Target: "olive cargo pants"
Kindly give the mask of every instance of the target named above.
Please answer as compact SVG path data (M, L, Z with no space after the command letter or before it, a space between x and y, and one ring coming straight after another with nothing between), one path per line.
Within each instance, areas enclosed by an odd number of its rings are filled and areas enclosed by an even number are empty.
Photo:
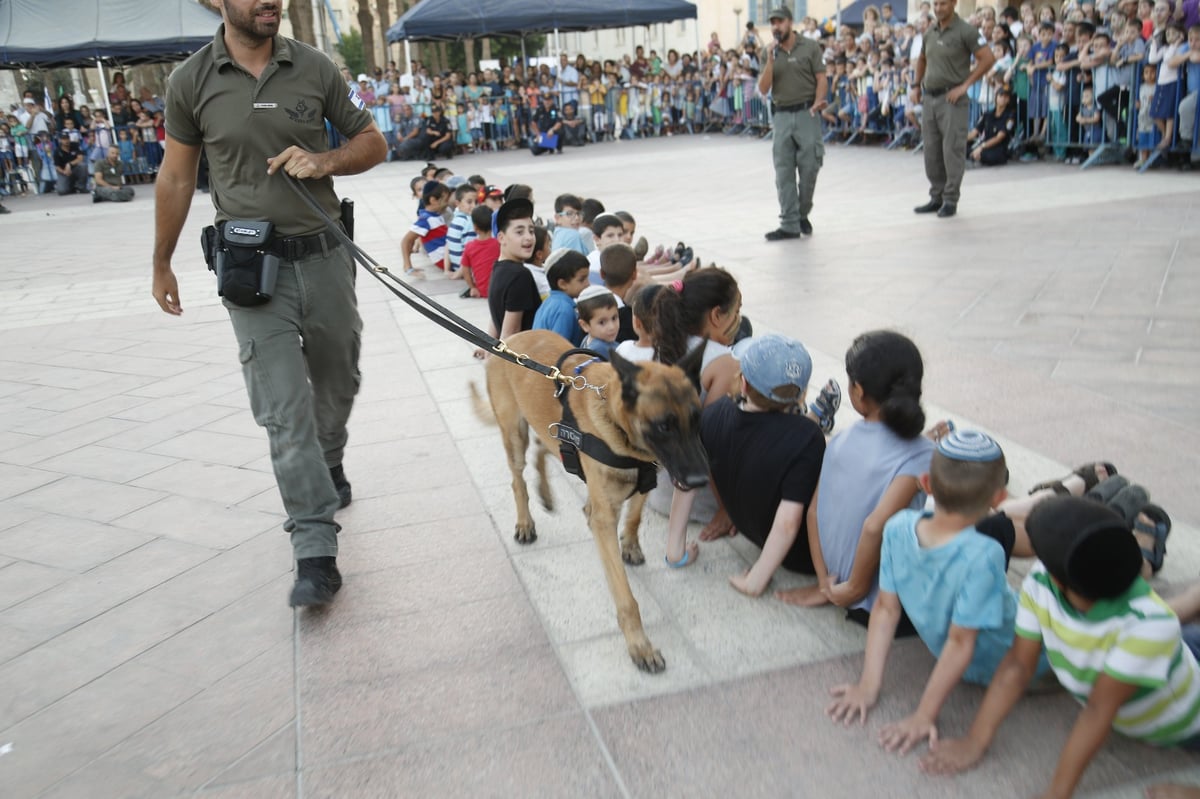
M927 95L923 98L922 131L925 171L930 184L931 200L954 204L958 203L963 176L965 171L966 149L969 115L969 101L964 97L956 104L950 104L944 94L937 97L931 97Z
M788 112L778 111L773 118L773 159L780 212L780 229L794 233L800 233L800 220L807 217L811 211L817 177L823 163L824 149L820 117L806 110Z
M267 429L273 470L288 519L283 528L290 533L296 559L336 555L338 525L333 521L339 502L328 468L340 464L348 437L346 426L360 383L359 358L362 324L357 308L354 264L344 247L336 247L299 260L281 261L274 296L264 305L243 308L225 301L237 341L252 413L257 424Z

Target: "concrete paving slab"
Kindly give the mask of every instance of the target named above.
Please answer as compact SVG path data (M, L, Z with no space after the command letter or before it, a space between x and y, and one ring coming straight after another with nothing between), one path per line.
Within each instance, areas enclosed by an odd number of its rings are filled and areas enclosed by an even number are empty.
M167 319L147 300L146 242L123 239L103 274L70 255L80 238L103 236L114 222L150 230L152 202L94 206L79 197L15 200L0 229L19 265L0 275L0 682L18 689L0 697L0 742L18 746L0 760L0 783L32 796L162 796L199 789L198 796L596 795L772 795L1003 796L1037 793L1078 711L1065 695L1022 703L981 770L955 780L931 780L874 746L874 733L915 703L933 661L916 641L896 645L886 695L865 731L834 728L822 715L829 683L857 674L865 633L832 609L802 610L735 594L725 581L759 554L741 537L705 545L697 565L678 573L661 565L666 520L648 512L641 537L648 563L628 572L648 630L670 665L661 677L644 676L630 665L581 507L587 488L555 467L550 476L558 511L533 508L540 539L528 548L513 542L510 479L497 432L476 419L468 387L484 381L470 348L414 313L366 276L360 281L364 384L352 421L346 465L357 497L339 516L345 588L329 612L294 616L284 603L293 567L263 437L250 415L228 320L197 252L182 247L175 261L187 312ZM913 219L910 209L924 192L920 159L864 148L829 148L809 240L769 245L758 236L775 223L768 147L742 138L679 138L593 147L556 161L500 152L462 162L497 183L532 183L542 207L567 190L634 212L650 242L683 240L735 273L756 329L800 336L814 357L814 384L844 376L843 352L860 331L891 326L914 337L926 358L926 414L996 433L1009 456L1013 492L1101 457L1148 486L1176 519L1164 582L1187 583L1200 569L1200 496L1193 490L1200 459L1196 230L1200 193L1186 176L1019 166L971 173L956 220ZM359 206L359 239L386 262L393 262L412 204L398 187L413 167L393 164L338 182ZM1088 771L1082 796L1133 796L1154 774L1199 780L1194 759L1114 739ZM457 313L486 326L486 302L457 298L458 285L431 275L422 285ZM964 730L981 692L956 689L941 721L947 735ZM708 194L680 191L679 176L698 173L721 188L720 225ZM208 198L198 194L182 240L191 241L212 212ZM72 726L60 749L42 745L69 717ZM801 585L809 578L780 573L774 587ZM22 268L48 256L62 268ZM847 406L837 415L840 429L856 418Z

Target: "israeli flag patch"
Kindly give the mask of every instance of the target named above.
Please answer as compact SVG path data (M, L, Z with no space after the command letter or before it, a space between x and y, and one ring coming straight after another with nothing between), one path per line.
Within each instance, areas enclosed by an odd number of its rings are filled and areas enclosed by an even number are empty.
M351 103L361 110L365 110L366 106L365 102L359 94L357 90L353 88L349 88L348 98Z

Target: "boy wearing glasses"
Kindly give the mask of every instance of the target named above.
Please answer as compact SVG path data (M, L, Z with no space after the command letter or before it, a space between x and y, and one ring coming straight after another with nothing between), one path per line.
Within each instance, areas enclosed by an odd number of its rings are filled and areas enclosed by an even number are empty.
M582 219L582 201L578 196L571 194L563 194L556 197L554 205L555 213L555 228L553 233L551 250L567 249L576 251L586 256L589 252L589 248L583 241L579 231Z

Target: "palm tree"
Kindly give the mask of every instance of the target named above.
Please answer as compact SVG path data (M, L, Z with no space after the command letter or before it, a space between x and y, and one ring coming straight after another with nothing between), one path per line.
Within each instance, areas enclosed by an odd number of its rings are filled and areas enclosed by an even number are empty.
M374 41L374 18L370 5L370 0L358 0L358 9L357 16L362 39L363 51L368 74L373 73L376 63Z

